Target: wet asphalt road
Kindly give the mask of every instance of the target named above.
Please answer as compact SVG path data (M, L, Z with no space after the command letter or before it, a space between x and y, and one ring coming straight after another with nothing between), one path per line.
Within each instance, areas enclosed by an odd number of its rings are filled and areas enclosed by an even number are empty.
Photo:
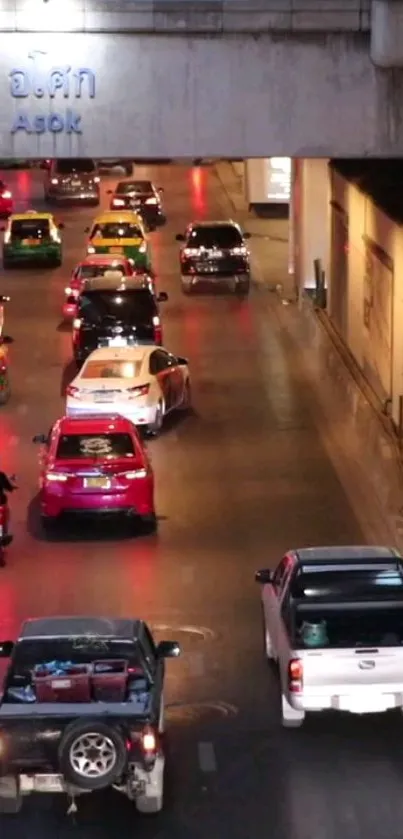
M57 218L66 222L63 268L55 271L12 271L1 275L1 292L11 294L6 329L16 340L12 348L13 398L0 412L0 445L3 468L19 473L20 491L13 499L14 542L0 580L0 635L12 638L24 617L60 613L102 613L143 616L161 636L177 638L183 645L183 658L168 664L167 689L169 746L166 809L159 817L138 817L119 793L81 798L75 823L66 814L66 801L47 796L29 798L20 817L0 817L0 839L113 839L117 835L147 839L279 839L398 839L403 833L403 740L401 715L365 719L327 715L312 719L299 731L283 731L279 724L277 677L264 661L258 592L252 576L256 567L275 565L287 548L310 544L358 542L364 540L322 443L309 403L306 383L294 360L269 296L254 290L246 303L229 296L183 297L179 289L176 235L194 217L221 217L231 212L212 171L166 167L145 171L164 189L168 226L152 235L159 288L170 293L163 310L166 346L191 360L195 414L170 423L159 439L149 443L157 484L158 536L124 539L115 533L74 531L45 542L37 522L37 451L30 441L33 434L46 430L63 409L63 391L72 374L69 329L60 323L60 306L71 269L84 253L84 230L96 211L80 209L58 211ZM3 175L18 197L18 207L42 206L41 173L17 172Z

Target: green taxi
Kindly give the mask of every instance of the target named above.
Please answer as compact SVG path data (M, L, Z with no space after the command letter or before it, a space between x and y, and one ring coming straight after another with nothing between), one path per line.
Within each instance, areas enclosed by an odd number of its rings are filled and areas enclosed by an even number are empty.
M30 211L25 213L11 215L5 228L1 228L4 232L3 251L3 267L8 268L15 264L28 263L47 263L56 267L62 264L62 242L59 231L64 228L63 224L57 225L52 214Z
M87 254L108 254L127 257L135 268L146 271L151 269L151 257L149 245L141 218L136 213L129 211L120 212L110 211L98 216L94 221L91 227L85 230L88 234L87 249Z

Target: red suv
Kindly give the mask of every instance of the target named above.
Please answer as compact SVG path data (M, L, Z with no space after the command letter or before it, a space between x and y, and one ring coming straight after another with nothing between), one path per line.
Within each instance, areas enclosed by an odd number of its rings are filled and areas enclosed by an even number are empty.
M130 421L118 415L95 415L89 414L78 417L64 417L56 421L48 435L36 435L32 441L43 445L40 457L40 500L42 521L45 529L50 529L62 514L123 514L134 519L141 520L152 530L157 526L154 505L154 479L151 466L135 427Z
M135 272L129 260L125 257L116 258L116 256L108 254L86 256L73 270L69 286L65 287L65 298L62 309L62 315L65 320L72 319L76 316L77 308L77 299L81 290L85 280L104 276L106 272L113 271L117 271L121 272L123 276L132 276Z

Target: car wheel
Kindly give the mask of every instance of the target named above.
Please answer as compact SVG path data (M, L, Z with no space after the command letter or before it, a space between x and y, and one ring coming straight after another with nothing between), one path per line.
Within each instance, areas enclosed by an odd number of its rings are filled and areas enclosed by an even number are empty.
M235 288L236 293L242 296L246 296L249 295L250 289L250 282L249 277L248 279L239 281L236 285L236 290Z
M149 435L153 436L157 436L161 431L163 425L164 415L164 410L163 403L160 401L157 406L153 423L148 425L148 431Z
M141 521L143 526L148 533L153 533L157 530L158 524L156 513L154 511L141 517Z
M97 720L85 720L81 719L74 722L66 728L58 750L59 766L66 779L83 790L97 790L104 789L112 785L124 772L127 762L127 752L126 745L122 736L114 727Z
M41 517L41 522L42 528L46 535L51 536L56 531L57 521L54 517L43 515Z
M124 165L124 169L126 176L131 176L133 173L134 167L132 163Z
M183 399L179 409L186 411L190 409L192 404L191 385L189 379L185 383Z
M7 775L0 779L0 814L18 814L22 807L23 800L20 790L18 777Z

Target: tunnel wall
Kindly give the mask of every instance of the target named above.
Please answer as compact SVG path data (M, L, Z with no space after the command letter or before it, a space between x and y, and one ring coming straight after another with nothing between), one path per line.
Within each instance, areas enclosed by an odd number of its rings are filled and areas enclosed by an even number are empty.
M227 157L308 156L317 157L403 154L403 118L401 112L401 86L400 73L376 70L369 58L369 37L366 33L306 34L163 35L72 33L23 33L9 32L0 34L0 157L57 157L81 155L99 157Z
M380 400L384 402L392 399L392 415L397 426L399 420L399 396L403 394L403 332L401 328L403 321L403 229L376 206L370 198L336 172L332 170L331 181L332 221L332 232L330 244L330 299L329 314ZM335 219L342 217L346 234L344 238L335 233ZM345 315L340 318L341 310Z

